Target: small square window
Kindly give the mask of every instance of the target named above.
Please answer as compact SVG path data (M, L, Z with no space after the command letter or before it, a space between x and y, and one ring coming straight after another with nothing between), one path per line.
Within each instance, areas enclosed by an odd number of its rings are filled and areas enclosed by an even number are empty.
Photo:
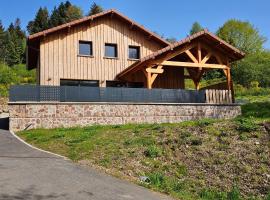
M93 55L92 48L92 42L90 41L79 41L79 55L87 56L91 56Z
M117 49L117 45L115 44L110 44L106 43L105 46L105 57L113 58L117 58L118 55L116 54L118 54Z
M129 46L129 59L140 59L140 47L138 46Z

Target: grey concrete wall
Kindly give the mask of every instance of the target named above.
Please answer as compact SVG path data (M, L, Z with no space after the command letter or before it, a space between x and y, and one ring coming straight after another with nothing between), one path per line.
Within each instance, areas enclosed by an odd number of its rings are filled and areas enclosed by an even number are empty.
M10 130L15 131L19 131L24 129L27 127L31 129L36 128L50 128L63 127L86 126L97 124L108 125L134 123L168 123L179 122L189 120L194 120L204 118L222 118L226 119L235 117L241 114L241 109L239 105L225 105L203 104L140 104L106 103L31 103L9 103L10 119Z

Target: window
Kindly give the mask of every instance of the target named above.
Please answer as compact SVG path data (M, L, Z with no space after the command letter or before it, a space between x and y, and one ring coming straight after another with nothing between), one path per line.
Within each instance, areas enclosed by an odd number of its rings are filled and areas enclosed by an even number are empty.
M138 46L129 46L129 53L128 51L129 55L129 59L140 59L140 47Z
M82 86L95 87L99 87L99 81L97 80L75 80L61 79L60 82L60 86Z
M92 48L92 42L88 41L79 41L79 55L86 56L91 56L93 55Z
M118 54L117 49L117 45L115 44L110 44L106 43L105 46L105 57L113 58L117 58L118 55L116 54Z
M135 88L142 88L144 87L144 83L138 82L130 82L114 81L106 81L106 87L120 87Z

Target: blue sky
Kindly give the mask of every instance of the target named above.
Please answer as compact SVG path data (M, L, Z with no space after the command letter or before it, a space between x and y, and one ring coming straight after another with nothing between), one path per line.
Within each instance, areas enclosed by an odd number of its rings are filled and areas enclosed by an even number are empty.
M155 31L167 37L174 37L178 39L184 38L189 32L191 26L194 21L198 21L203 26L214 32L227 20L233 18L251 22L257 28L258 28L261 34L268 38L268 40L265 46L266 48L270 49L270 0L192 0L194 1L181 0L99 0L94 1L106 9L115 8L130 18L143 25L150 30ZM25 27L29 20L33 19L37 10L41 6L45 6L50 10L61 2L61 0L1 0L0 5L0 19L6 27L17 17L21 19L23 28ZM70 2L79 6L83 9L85 13L89 10L90 4L93 2L90 0L70 0Z

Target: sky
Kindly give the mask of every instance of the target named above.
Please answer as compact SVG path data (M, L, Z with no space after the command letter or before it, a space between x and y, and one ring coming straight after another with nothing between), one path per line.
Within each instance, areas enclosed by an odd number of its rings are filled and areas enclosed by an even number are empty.
M162 35L167 38L173 37L179 40L187 36L193 23L197 21L204 27L208 29L209 31L214 32L228 20L232 18L250 22L258 29L261 35L265 36L268 40L265 45L265 48L270 49L270 0L194 0L190 1L186 0L105 0L95 0L96 3L100 5L105 9L116 9L145 27ZM52 10L54 6L58 5L63 0L0 0L0 19L4 25L6 27L17 18L20 18L24 29L29 21L33 19L39 7L43 7L45 6L50 10ZM89 8L93 1L91 0L70 0L70 2L82 8L85 14L88 12Z

